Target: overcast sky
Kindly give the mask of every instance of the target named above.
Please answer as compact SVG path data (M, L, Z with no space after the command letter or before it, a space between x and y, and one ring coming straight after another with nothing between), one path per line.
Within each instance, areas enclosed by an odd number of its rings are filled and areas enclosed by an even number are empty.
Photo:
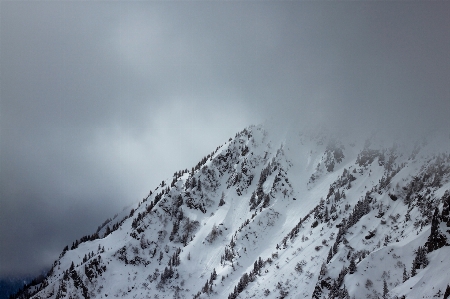
M64 246L85 235L93 233L99 224L129 204L139 201L160 182L178 170L192 167L202 158L246 126L272 119L294 126L322 124L347 130L352 127L394 131L398 134L450 128L450 2L274 2L210 1L180 2L71 1L64 3L53 1L0 1L0 276L30 273L34 274L50 265L58 256Z

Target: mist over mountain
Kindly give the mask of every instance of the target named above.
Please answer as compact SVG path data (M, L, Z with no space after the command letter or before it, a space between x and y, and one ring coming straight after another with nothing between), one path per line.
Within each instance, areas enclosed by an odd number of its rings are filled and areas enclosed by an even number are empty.
M353 136L357 140L366 140L376 133L389 146L398 139L415 141L450 127L450 2L357 1L14 1L0 1L0 279L19 276L37 275L58 257L62 247L93 232L101 222L130 206L178 169L189 169L207 153L249 124L259 124L268 119L276 123L265 126L274 132L271 139L276 144L275 138L306 127L326 127L336 136Z
M447 133L437 133L413 142L399 139L394 141L372 133L364 138L350 134L339 134L319 127L303 130L291 128L281 133L279 129L265 124L246 128L219 145L191 168L175 171L172 177L165 178L144 197L128 208L99 223L97 230L67 245L46 275L35 279L26 289L11 298L103 298L110 297L133 298L448 298L450 294L450 260L450 139Z

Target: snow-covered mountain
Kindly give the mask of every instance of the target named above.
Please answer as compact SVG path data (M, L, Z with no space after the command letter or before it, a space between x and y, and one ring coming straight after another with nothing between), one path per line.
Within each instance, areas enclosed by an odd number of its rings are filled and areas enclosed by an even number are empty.
M373 136L364 140L353 140L351 136L336 136L323 130L296 132L283 135L271 133L261 126L251 126L238 133L201 160L195 167L177 172L150 192L148 196L129 209L104 222L93 235L84 237L65 248L45 279L38 280L13 298L311 298L447 298L450 294L450 142L449 138L431 138L415 143L384 143Z

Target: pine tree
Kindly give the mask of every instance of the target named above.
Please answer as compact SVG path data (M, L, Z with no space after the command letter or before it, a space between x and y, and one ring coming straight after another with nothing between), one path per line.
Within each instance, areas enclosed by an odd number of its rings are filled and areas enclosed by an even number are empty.
M212 284L212 281L216 280L217 276L217 274L215 268L214 268L212 273L211 274L210 281Z
M325 214L324 218L325 222L329 222L330 219L329 214L328 208L326 205L325 210Z
M450 285L447 285L447 286L443 299L446 299L450 297Z
M404 265L403 276L403 282L404 282L409 279L409 276L406 270L406 268Z
M342 299L350 299L350 297L347 289L346 288L345 283L343 289L344 290L342 290L339 298Z
M332 248L330 248L329 253L327 258L327 262L328 264L331 260L333 256L333 252Z
M444 205L443 206L442 215L441 213L441 218L443 222L447 223L447 227L449 227L450 225L450 192L447 190L446 190L443 197L441 199Z
M335 240L337 241L333 244L332 251L333 255L337 253L338 251L338 245L339 247L338 239Z
M411 273L411 277L414 277L416 274L417 273L415 264L414 261L412 266Z
M208 279L205 284L202 288L202 292L204 293L208 293L209 289L209 284Z
M419 246L416 256L416 265L417 269L421 268L425 268L429 263L429 261L427 257L427 252L424 246Z
M428 253L429 253L442 247L446 245L447 245L447 239L445 235L439 230L440 217L438 208L436 207L432 218L431 231L430 235L425 245L427 248Z
M334 196L335 194L335 202L339 202L341 198L341 194L339 190L339 189L335 192Z
M202 190L201 180L199 179L198 178L197 190L200 191Z
M383 299L387 299L388 297L387 295L389 291L388 289L386 280L384 278L383 283Z
M219 206L223 206L225 203L224 199L225 195L223 191L219 202Z
M355 273L357 269L355 261L355 259L354 254L351 258L349 268L349 273L351 274Z
M324 263L323 261L320 272L319 277L324 277L327 273L327 269L325 261Z
M341 286L344 280L345 276L348 272L348 267L347 269L344 265L338 276L337 282L338 288Z
M262 207L265 208L269 206L270 202L270 195L268 194L266 194L263 196L264 200L263 198L263 203Z

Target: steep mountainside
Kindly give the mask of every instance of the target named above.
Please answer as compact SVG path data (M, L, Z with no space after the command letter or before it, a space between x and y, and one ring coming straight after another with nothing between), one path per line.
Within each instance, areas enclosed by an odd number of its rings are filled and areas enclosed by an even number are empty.
M250 126L220 146L191 169L176 172L172 178L165 180L145 198L130 209L103 223L93 235L84 237L65 248L46 278L36 281L15 298L313 298L448 298L450 291L450 238L450 146L448 137L420 142L412 145L400 143L384 145L374 137L362 141L329 135L323 131L290 133L283 136L269 133L261 126Z

